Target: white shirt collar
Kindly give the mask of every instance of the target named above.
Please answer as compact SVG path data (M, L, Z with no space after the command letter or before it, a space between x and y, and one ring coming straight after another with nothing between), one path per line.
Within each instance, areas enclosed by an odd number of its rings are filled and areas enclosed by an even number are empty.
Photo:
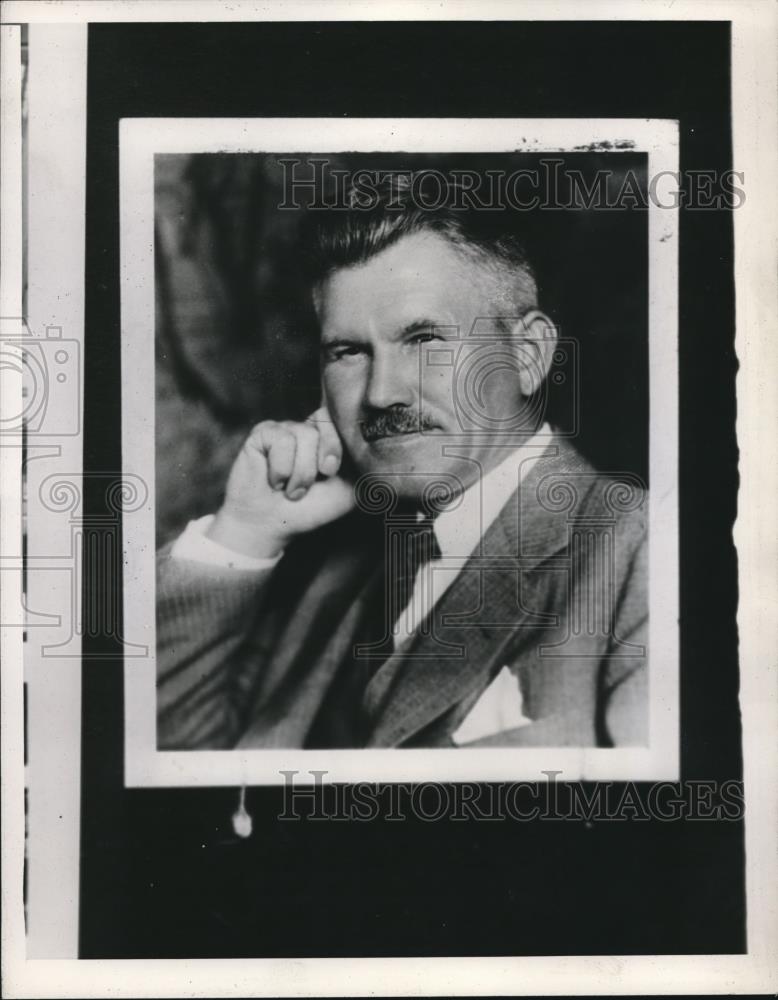
M527 459L537 458L548 444L551 433L549 425L545 423L534 435L513 451L501 462L465 490L459 499L437 516L434 523L434 531L443 557L466 557L471 554L520 484L530 464Z

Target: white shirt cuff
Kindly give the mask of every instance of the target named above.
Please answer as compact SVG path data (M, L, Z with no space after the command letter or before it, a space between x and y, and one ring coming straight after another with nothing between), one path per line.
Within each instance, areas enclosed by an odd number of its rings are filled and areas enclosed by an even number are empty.
M210 514L189 522L185 530L175 541L171 549L171 558L177 560L187 560L214 567L253 571L266 570L274 567L281 558L281 554L271 558L257 558L233 551L207 537L205 533L215 516Z

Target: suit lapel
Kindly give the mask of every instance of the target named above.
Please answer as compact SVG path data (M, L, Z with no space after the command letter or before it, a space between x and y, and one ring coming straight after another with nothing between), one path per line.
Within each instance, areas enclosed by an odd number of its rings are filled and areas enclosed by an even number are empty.
M254 695L254 706L249 716L249 723L239 743L239 747L302 746L315 716L339 668L352 644L377 572L374 555L369 547L350 546L336 553L313 577L300 600L297 611L278 641L264 671L262 685ZM337 613L333 607L333 595L345 595ZM339 622L338 628L332 628L333 619Z
M567 544L570 507L554 510L553 504L540 502L539 487L548 477L589 467L570 446L558 440L531 462L522 482L484 536L481 543L431 613L428 630L392 656L377 672L366 692L365 707L374 724L369 746L396 746L402 744L454 706L485 686L517 646L536 629L555 625L555 616L544 612L553 575L539 567Z

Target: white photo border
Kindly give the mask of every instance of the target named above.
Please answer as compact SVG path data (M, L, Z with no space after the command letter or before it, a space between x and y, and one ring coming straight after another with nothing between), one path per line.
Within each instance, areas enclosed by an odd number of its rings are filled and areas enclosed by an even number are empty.
M149 459L155 447L154 362L155 287L154 268L154 158L156 154L277 152L498 153L518 152L549 153L600 151L648 154L648 177L678 173L678 122L658 119L512 119L467 118L353 119L324 118L126 118L120 122L120 185L123 475L145 479L149 493L142 506L124 519L124 634L135 646L125 660L125 782L127 787L180 787L284 784L284 771L324 771L324 783L432 781L542 781L546 770L560 771L564 780L679 780L678 509L677 451L678 379L678 207L648 206L650 459L649 540L649 590L650 733L648 748L496 748L335 750L257 749L159 751L156 746L155 590L154 583L154 481ZM662 441L661 458L654 443Z

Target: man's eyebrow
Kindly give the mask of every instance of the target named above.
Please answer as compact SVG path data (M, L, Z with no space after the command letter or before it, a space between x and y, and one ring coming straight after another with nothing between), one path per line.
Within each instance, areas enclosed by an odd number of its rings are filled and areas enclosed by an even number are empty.
M420 332L435 329L451 328L451 324L436 320L424 318L412 322L403 328L400 333L400 336L405 337Z
M322 349L341 346L353 346L361 342L355 337L349 337L339 336L328 338L323 336L320 343Z
M434 329L442 329L451 328L452 324L439 320L423 318L412 321L400 329L395 336L398 340L417 333ZM355 334L348 336L340 335L329 338L323 336L320 345L322 350L335 347L360 345L364 343L364 339Z

